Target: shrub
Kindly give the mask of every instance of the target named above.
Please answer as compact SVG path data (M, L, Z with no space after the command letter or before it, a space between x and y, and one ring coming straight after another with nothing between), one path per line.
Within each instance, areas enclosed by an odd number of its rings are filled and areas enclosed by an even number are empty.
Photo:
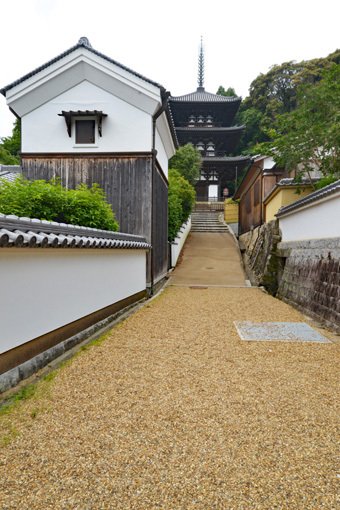
M196 194L194 188L190 185L188 181L183 178L178 171L171 169L169 172L169 207L168 238L169 242L172 242L176 236L183 222L187 221L191 213L195 200Z
M0 212L4 214L11 214L50 221L56 221L106 230L117 231L118 226L110 205L106 202L103 190L96 183L90 188L82 183L74 190L65 190L57 179L48 183L43 180L29 181L20 175L13 183L0 178Z
M169 184L168 208L168 241L171 242L174 240L182 224L182 209L181 202L177 194L171 190Z

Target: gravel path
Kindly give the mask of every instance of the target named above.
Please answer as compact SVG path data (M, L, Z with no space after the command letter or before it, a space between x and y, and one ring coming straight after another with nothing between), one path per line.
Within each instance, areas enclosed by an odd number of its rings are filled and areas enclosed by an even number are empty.
M0 450L0 509L69 509L127 509L208 510L217 508L231 510L254 509L311 510L340 509L340 429L339 338L323 330L318 330L333 342L328 344L269 342L244 342L239 339L233 321L306 321L305 317L287 305L254 288L196 288L168 286L162 294L118 326L104 342L87 350L58 372L48 391L37 400L26 400L11 416L11 425L21 434ZM6 415L1 418L3 428L10 427Z

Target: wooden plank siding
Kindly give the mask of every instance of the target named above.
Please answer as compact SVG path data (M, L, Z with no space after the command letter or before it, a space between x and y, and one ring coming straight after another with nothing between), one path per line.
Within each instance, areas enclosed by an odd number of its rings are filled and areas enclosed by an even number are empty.
M30 180L37 179L49 180L59 178L63 186L69 189L73 189L81 183L89 185L96 183L105 191L107 200L111 205L121 232L145 236L148 243L152 244L152 156L150 152L144 155L94 156L80 155L21 155L23 175ZM166 273L168 253L167 248L168 200L168 184L161 171L156 169L153 195L154 205L154 275L155 280ZM150 253L147 262L147 283L151 281Z
M263 219L261 210L262 206L261 187L261 174L259 174L251 185L241 198L239 204L239 234L242 234L251 230L252 226L255 228L261 224Z

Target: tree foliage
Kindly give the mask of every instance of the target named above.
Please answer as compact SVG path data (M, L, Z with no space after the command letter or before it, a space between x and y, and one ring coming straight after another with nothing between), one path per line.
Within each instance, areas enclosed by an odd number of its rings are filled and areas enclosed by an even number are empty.
M20 122L18 118L14 124L12 134L12 136L6 137L1 137L0 150L0 163L7 165L16 165L20 163L18 152L20 151L21 143L21 139Z
M297 106L294 110L277 116L277 128L266 131L272 140L258 146L257 151L263 154L272 155L277 163L281 166L285 166L288 170L300 167L300 175L308 174L316 167L320 169L324 176L338 176L340 171L340 65L333 64L333 66L325 70L321 80L305 85L300 85L296 94Z
M217 95L220 95L230 97L238 97L238 95L236 93L234 88L233 87L229 87L226 91L223 86L219 86L218 90L217 91Z
M169 202L168 219L169 217L168 226L168 238L169 242L172 242L176 236L182 224L188 220L194 205L196 196L194 188L190 185L188 181L183 178L178 171L171 169L169 171L169 185L168 192Z
M35 218L50 221L56 221L113 231L118 231L118 224L115 220L110 204L106 203L104 191L96 184L91 187L81 184L74 190L67 190L63 188L58 180L48 183L43 180L30 181L19 175L12 183L0 178L0 212L4 214L12 214L22 217Z
M199 178L200 174L200 170L202 163L201 156L199 150L190 143L188 143L177 150L175 155L169 160L169 168L177 170L183 178L187 180L193 186Z
M11 153L7 150L0 146L0 164L5 165L18 165L19 163L19 158L11 155Z
M334 63L340 63L340 49L324 58L314 59L300 62L292 61L272 66L266 74L261 74L254 79L250 86L249 95L243 101L235 118L235 124L240 125L246 124L246 130L235 152L246 154L257 150L256 145L269 139L264 130L278 127L277 120L278 116L293 111L298 105L298 88L302 85L315 85L321 80L325 69L329 70Z

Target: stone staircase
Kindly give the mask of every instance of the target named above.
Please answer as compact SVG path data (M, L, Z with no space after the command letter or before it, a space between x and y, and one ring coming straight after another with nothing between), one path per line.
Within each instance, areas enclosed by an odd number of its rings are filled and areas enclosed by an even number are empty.
M218 219L218 212L207 212L201 211L203 212L193 212L191 216L191 222L192 220L191 228L191 232L221 233L228 233L229 231L228 227L222 223Z

